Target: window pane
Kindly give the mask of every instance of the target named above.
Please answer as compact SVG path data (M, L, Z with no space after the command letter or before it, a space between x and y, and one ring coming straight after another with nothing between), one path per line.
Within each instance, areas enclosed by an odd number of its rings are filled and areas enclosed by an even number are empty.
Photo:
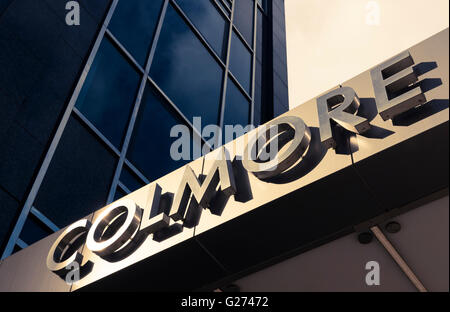
M253 46L253 26L254 4L253 0L235 0L234 24L235 24L241 34L242 34L249 46Z
M228 6L229 5L224 5L224 2L220 0L218 0L217 3L221 8L222 10L228 17L229 19L231 16L231 12Z
M116 201L126 196L127 194L119 187L117 187L116 190L114 197L114 201Z
M13 254L23 249L17 245L15 245L12 253Z
M265 98L265 89L263 86L266 82L264 79L264 75L263 58L265 59L265 48L264 50L265 35L266 29L265 31L266 24L265 17L260 9L258 9L257 14L257 23L256 46L256 57L255 80L255 87L254 110L254 125L257 126L263 122L262 114L263 108L263 98Z
M212 3L210 0L177 0L177 2L185 13L195 26L205 38L220 58L225 59L226 49L226 43L227 23L223 17Z
M257 21L256 48L256 52L255 50L257 60L261 61L262 63L264 48L264 39L265 31L264 27L265 23L264 16L260 10L258 10L257 17Z
M23 228L20 234L20 238L26 243L30 245L54 233L49 229L32 215L29 215L26 220Z
M120 180L128 189L132 192L144 186L144 183L140 181L140 179L129 169L125 166L124 166L121 173Z
M116 147L120 147L134 102L140 79L139 75L134 69L122 56L106 37L103 41L76 103L76 107L88 118L90 122L108 138Z
M161 11L163 0L153 0L149 1L135 0L128 0L119 2L114 12L113 17L108 27L114 35L125 47L142 66L145 66L146 61L149 50L157 24L159 15Z
M231 10L232 7L231 0L218 0L218 2L222 2L223 3Z
M153 89L150 85L147 85L142 102L128 153L128 159L151 181L152 181L180 167L189 161L185 160L173 160L170 153L170 148L172 144L177 138L170 138L170 132L172 127L182 123L176 116L175 113Z
M44 178L34 203L37 209L61 228L78 220L98 209L105 206L117 165L117 158L83 123L74 116L71 116Z
M224 125L242 125L243 127L247 126L249 122L250 112L250 104L246 97L242 93L231 79L229 79L227 85L226 105L225 109L224 118ZM232 140L226 138L224 134L225 143Z
M263 83L263 69L262 64L258 61L256 61L255 68L255 84L256 86L261 87Z
M169 97L191 121L194 116L201 116L203 124L217 124L218 119L223 71L211 55L191 31L175 10L169 5L162 29L153 63L151 68L150 75L154 80Z
M248 49L244 45L239 37L233 32L230 55L230 69L233 74L237 79L242 86L247 92L249 94L251 94L251 78L252 56Z
M263 79L263 71L262 66L257 60L256 64L255 75L255 94L254 103L255 115L255 119L254 121L255 125L259 125L261 116L260 117L263 106L262 104L263 94L264 90L262 86L263 82L262 77Z

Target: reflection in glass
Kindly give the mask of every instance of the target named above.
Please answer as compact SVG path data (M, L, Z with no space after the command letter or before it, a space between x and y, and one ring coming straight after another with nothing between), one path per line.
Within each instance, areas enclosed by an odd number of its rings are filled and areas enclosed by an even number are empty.
M246 97L242 93L230 78L227 83L227 88L226 103L224 117L224 131L226 125L242 125L242 127L246 127L249 123L250 111L250 104ZM228 138L228 140L224 135L225 144L233 139Z
M172 127L182 123L180 119L176 117L176 113L164 101L149 84L146 88L130 145L127 157L134 166L140 170L151 182L187 163L187 160L173 160L170 153L170 148L172 144L178 138L171 138L170 134Z
M254 0L235 0L234 17L234 23L237 28L244 38L249 46L253 46L253 32Z
M119 1L114 13L113 17L108 27L116 38L117 38L140 64L141 66L145 66L146 61L149 50L157 24L159 15L162 8L163 0L153 0L149 1L137 0L126 0L124 1Z
M117 147L119 148L123 139L130 114L134 103L137 90L139 86L140 76L130 64L125 59L107 38L105 37L99 49L77 101L76 106L85 117L107 138Z
M230 69L232 73L237 79L244 89L246 90L248 94L251 94L252 57L250 52L244 45L239 37L238 37L234 31L233 34L231 43L230 60Z
M226 45L227 23L223 17L212 3L211 0L177 0L177 2L184 12L221 59L224 60L226 53Z
M223 71L213 57L189 28L170 4L167 10L150 73L151 77L180 109L191 122L194 116L202 116L202 124L217 124L218 119Z

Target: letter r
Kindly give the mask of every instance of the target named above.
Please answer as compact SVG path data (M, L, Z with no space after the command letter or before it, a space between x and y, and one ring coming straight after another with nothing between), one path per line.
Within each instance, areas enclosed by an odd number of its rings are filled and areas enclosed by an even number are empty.
M343 87L334 90L322 96L317 99L317 105L319 118L321 142L328 148L332 147L336 148L336 143L333 137L332 125L331 120L344 128L352 132L359 133L363 133L371 128L368 120L362 117L356 115L357 112L360 106L360 102L358 97L353 89L349 87Z

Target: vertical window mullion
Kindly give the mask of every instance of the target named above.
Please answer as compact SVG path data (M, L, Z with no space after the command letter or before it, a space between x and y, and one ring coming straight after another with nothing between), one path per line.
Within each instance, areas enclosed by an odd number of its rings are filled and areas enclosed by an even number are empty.
M252 68L252 76L251 83L252 87L251 96L252 100L251 101L251 105L250 118L249 122L250 124L254 124L254 113L255 91L255 84L256 62L256 58L257 32L258 28L257 27L258 5L258 1L254 0L254 4L253 25L254 26L253 31L253 41Z

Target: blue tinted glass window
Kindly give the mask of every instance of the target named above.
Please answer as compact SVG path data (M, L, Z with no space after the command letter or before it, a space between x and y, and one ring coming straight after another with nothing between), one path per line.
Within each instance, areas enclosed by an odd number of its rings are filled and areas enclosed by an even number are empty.
M17 245L15 245L12 253L13 254L23 249Z
M253 46L253 32L254 0L235 0L234 19L234 23L249 45L249 46Z
M195 116L201 116L203 124L217 124L218 119L223 71L213 57L193 33L174 9L169 5L150 72L151 77L180 109L190 121Z
M181 123L176 114L153 89L150 85L147 84L131 142L128 153L128 159L151 181L152 181L184 165L188 161L182 160L176 161L172 159L170 152L170 148L172 144L177 138L171 138L170 134L172 127Z
M224 125L242 125L243 127L247 126L249 122L250 112L250 104L246 97L242 93L231 79L229 79L227 84L227 88L226 103L224 117Z
M260 62L258 61L256 61L255 72L255 85L260 87L261 85L262 87L263 79L263 68Z
M265 23L264 16L260 10L258 10L257 15L257 24L256 45L256 52L255 50L257 60L262 61L264 48L263 50L264 34L264 25Z
M136 71L125 59L106 37L102 43L78 98L76 106L92 123L99 130L118 148L121 144L132 108L134 104L136 93L139 86L140 76Z
M159 15L161 11L163 0L153 0L149 1L137 0L127 0L119 2L114 12L113 17L108 27L114 35L125 47L142 66L145 66L146 61L149 50L157 24Z
M32 215L30 215L25 222L24 226L20 235L20 237L23 241L29 245L30 245L54 233Z
M232 4L230 0L218 0L218 2L222 2L223 3L231 10L232 6Z
M257 23L256 46L256 52L255 85L254 112L254 123L257 127L262 121L263 102L264 86L263 88L264 80L264 68L262 64L264 55L264 44L265 22L265 18L263 14L259 8L257 14Z
M121 173L120 180L128 189L132 192L144 186L144 184L131 170L124 166Z
M195 26L205 38L217 54L217 55L223 59L225 58L226 50L226 45L227 23L222 15L218 11L211 1L212 0L177 0L177 2L185 13Z
M119 187L117 187L116 190L114 197L114 201L116 201L126 196L127 194Z
M219 0L218 2L217 0L217 3L220 7L221 8L223 13L225 13L230 19L231 15L231 12L227 4L226 6L223 1Z
M251 85L252 63L252 56L250 52L244 45L239 37L233 32L231 44L230 59L230 69L232 73L237 79L242 86L247 92L249 94L251 94Z
M263 93L264 91L262 86L263 84L263 69L261 64L257 61L256 63L255 74L255 96L254 100L255 118L254 123L259 125L260 121L260 116L262 109L262 105Z

